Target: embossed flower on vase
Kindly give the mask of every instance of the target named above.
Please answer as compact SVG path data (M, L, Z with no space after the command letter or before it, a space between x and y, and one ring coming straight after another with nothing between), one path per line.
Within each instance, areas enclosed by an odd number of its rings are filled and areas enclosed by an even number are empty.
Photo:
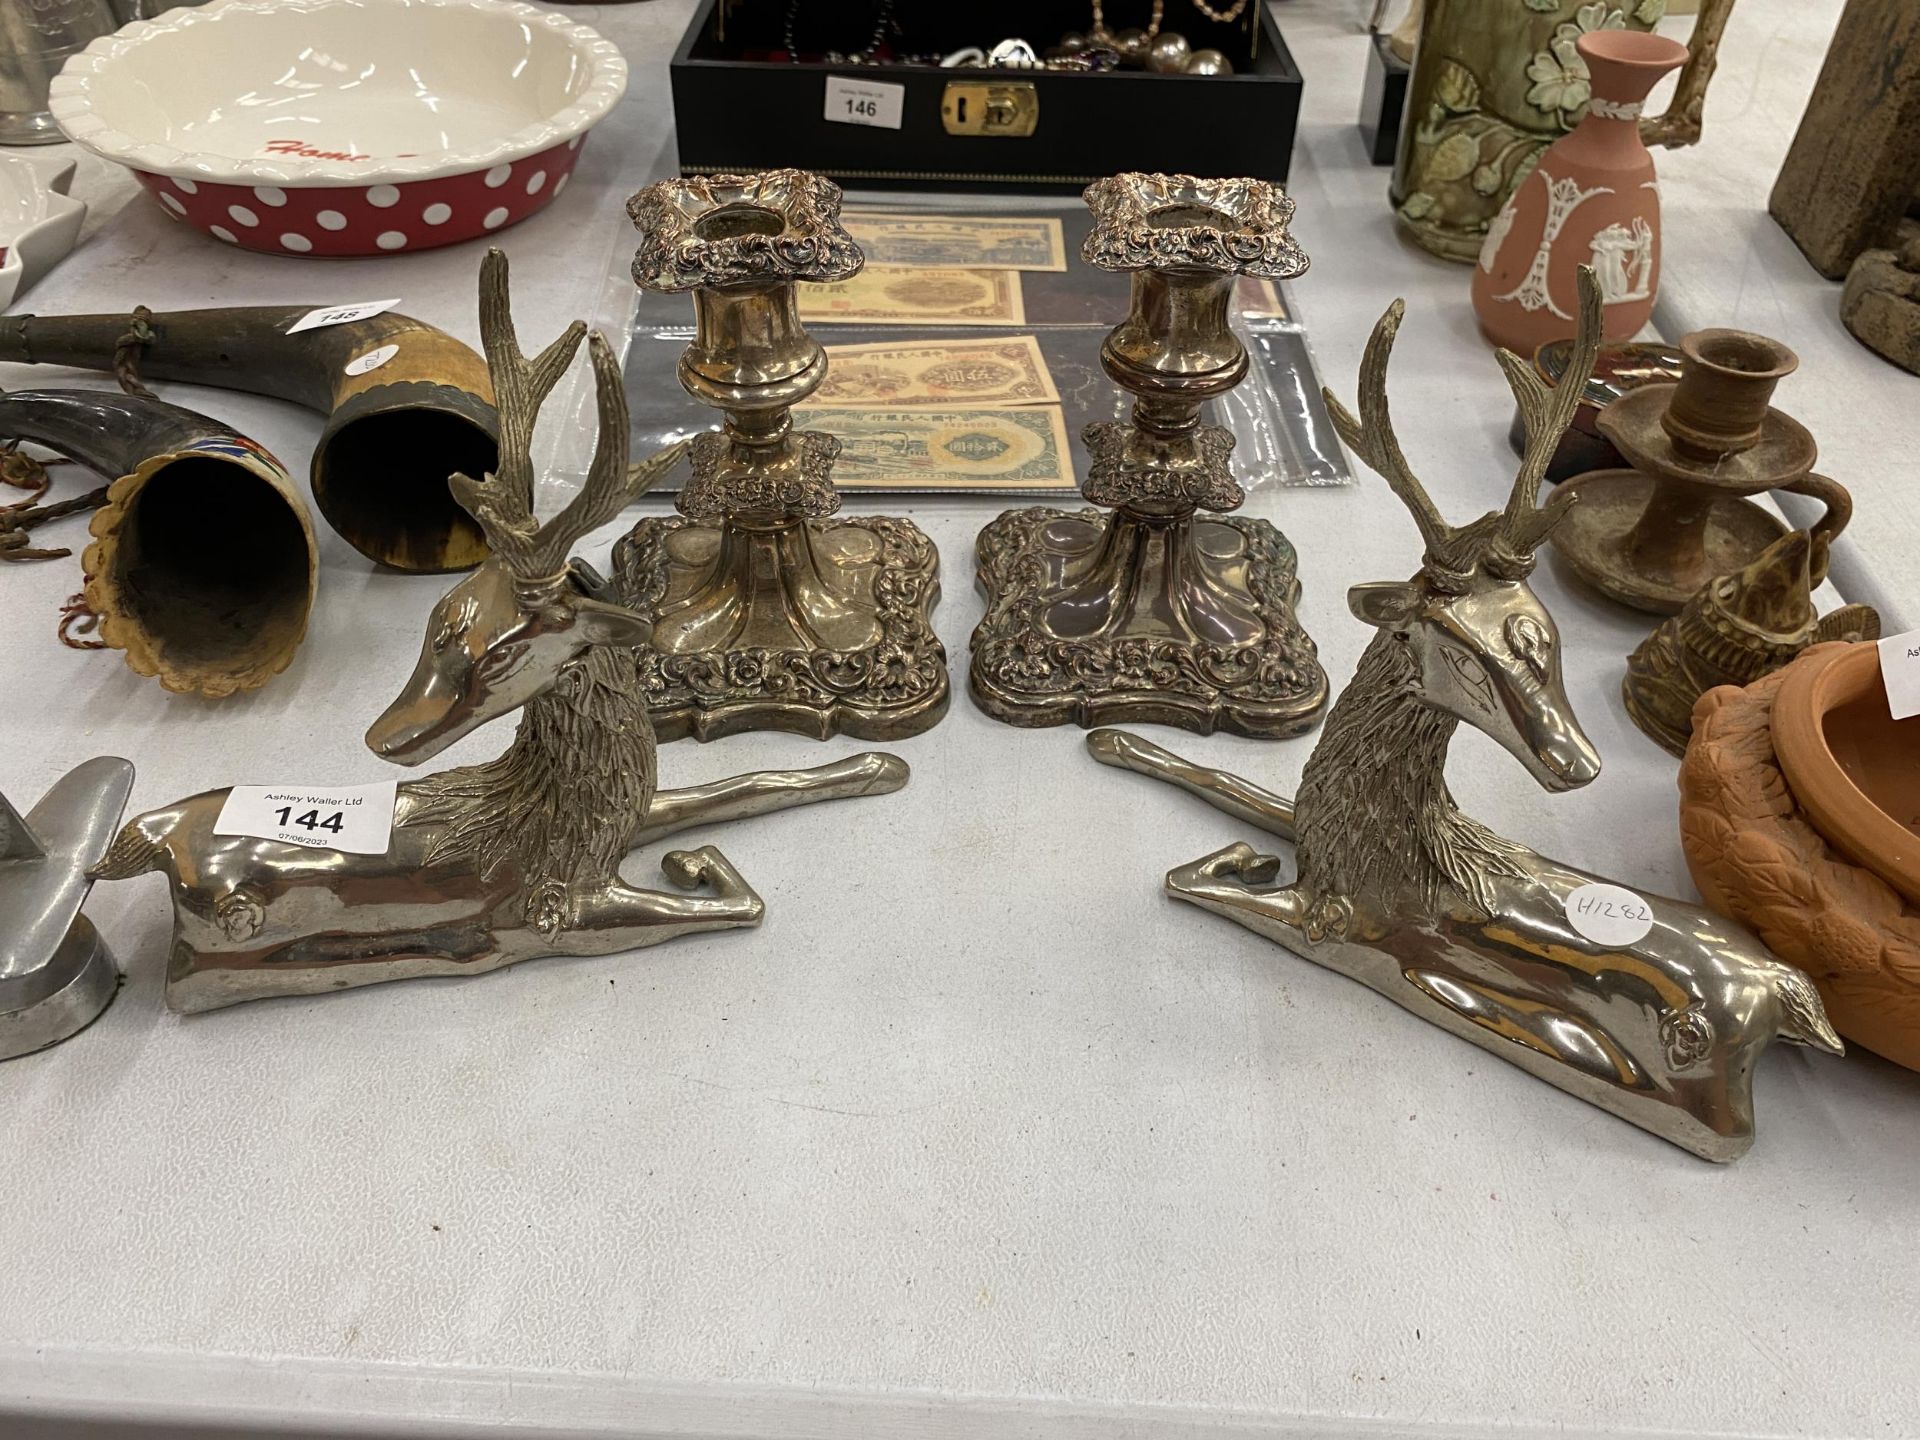
M1558 112L1561 125L1571 128L1592 96L1589 68L1576 47L1581 35L1601 30L1626 28L1625 12L1597 0L1580 8L1573 20L1559 25L1547 47L1535 54L1527 69L1528 77L1535 82L1527 94L1528 102L1545 112Z

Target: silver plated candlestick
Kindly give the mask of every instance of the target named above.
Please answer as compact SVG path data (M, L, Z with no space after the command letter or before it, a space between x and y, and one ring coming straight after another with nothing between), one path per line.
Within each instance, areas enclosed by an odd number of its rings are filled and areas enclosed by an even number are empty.
M1231 470L1232 434L1199 419L1203 405L1237 387L1248 371L1248 353L1228 324L1229 299L1236 276L1287 277L1305 272L1308 258L1287 232L1293 204L1279 187L1249 179L1212 180L1133 173L1098 182L1084 193L1096 223L1082 251L1089 264L1132 274L1131 311L1102 345L1103 367L1135 399L1131 423L1097 422L1083 433L1092 461L1082 494L1107 511L1031 508L1006 512L981 531L975 552L988 611L974 633L969 685L978 706L997 719L1020 726L1146 722L1272 739L1299 733L1317 722L1329 689L1313 643L1294 617L1299 592L1294 547L1267 520L1224 517L1245 500Z
M658 618L641 656L642 681L660 740L692 735L705 740L752 728L895 740L937 723L949 704L945 651L930 625L938 594L938 551L912 522L883 515L833 518L841 502L829 475L840 446L830 434L793 431L789 410L817 390L828 369L824 352L799 321L796 285L847 279L865 263L857 245L838 222L840 189L822 177L794 169L751 175L661 181L637 193L627 207L642 237L632 274L645 290L694 293L696 336L679 363L680 381L695 399L725 412L725 429L693 441L692 478L676 499L680 517L643 519L616 547L613 565L625 602Z

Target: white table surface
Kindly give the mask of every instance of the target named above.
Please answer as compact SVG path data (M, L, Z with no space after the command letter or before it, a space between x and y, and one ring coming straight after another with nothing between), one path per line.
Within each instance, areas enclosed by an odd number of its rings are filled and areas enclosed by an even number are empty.
M50 1053L0 1066L0 1435L265 1433L790 1436L1910 1436L1920 1433L1920 1078L1862 1054L1841 1061L1776 1046L1757 1073L1758 1145L1719 1169L1537 1082L1245 931L1161 895L1163 871L1244 835L1231 819L1085 758L1078 731L1021 732L986 721L963 696L973 537L995 504L897 501L941 546L956 704L939 728L897 747L915 767L907 792L712 831L770 905L763 929L683 940L628 957L544 961L470 981L415 982L180 1019L160 1003L168 914L161 878L97 887L89 909L129 971L125 990L94 1028ZM168 696L109 657L61 649L51 631L75 562L6 568L4 785L20 803L94 752L136 761L135 811L230 781L380 779L358 736L405 675L441 580L375 574L329 533L314 629L291 671L258 695L214 705ZM1742 0L1698 152L1667 158L1670 253L1662 323L1754 323L1801 349L1793 400L1861 501L1862 572L1899 577L1920 535L1897 473L1869 465L1914 419L1910 386L1837 329L1837 287L1813 282L1761 211L1838 0ZM1359 0L1292 0L1279 13L1309 82L1291 186L1314 269L1294 289L1327 379L1349 395L1368 326L1396 292L1411 301L1392 380L1402 440L1456 521L1499 502L1511 479L1507 395L1467 307L1467 273L1403 246L1354 126L1364 53ZM1691 894L1675 830L1674 764L1623 719L1617 682L1646 620L1569 591L1546 563L1535 582L1564 632L1572 698L1607 767L1585 791L1552 798L1472 732L1455 747L1452 787L1478 817L1549 852L1658 892ZM84 248L22 301L39 311L384 297L471 339L477 247L328 265L213 247L93 169ZM635 66L629 101L587 147L576 183L546 213L507 233L523 336L617 305L600 280L627 238L620 200L671 159L664 64L690 0L598 11ZM1301 549L1305 618L1338 684L1367 638L1342 601L1346 585L1412 573L1415 529L1372 476L1357 487L1256 497ZM662 752L667 784L850 754L857 744L750 735ZM319 422L275 403L171 386L301 465ZM1310 745L1161 734L1168 744L1291 790ZM504 742L498 726L453 753L467 762ZM54 378L2 369L9 388Z

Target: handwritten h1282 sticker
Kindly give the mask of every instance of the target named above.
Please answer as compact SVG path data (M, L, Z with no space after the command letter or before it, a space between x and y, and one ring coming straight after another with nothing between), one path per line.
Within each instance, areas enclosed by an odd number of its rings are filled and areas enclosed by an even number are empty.
M214 834L251 836L316 849L329 849L362 854L384 854L389 846L397 784L391 780L367 785L318 787L298 785L234 786L230 791L214 827Z
M1605 882L1589 882L1571 891L1564 902L1567 920L1579 934L1593 943L1610 947L1636 944L1650 932L1655 919L1646 898L1626 888Z

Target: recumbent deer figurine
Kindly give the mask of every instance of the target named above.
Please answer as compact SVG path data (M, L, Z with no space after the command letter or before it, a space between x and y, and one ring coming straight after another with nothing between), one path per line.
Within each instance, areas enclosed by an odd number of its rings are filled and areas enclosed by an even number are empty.
M1569 918L1569 896L1598 879L1496 835L1458 811L1446 786L1443 762L1456 725L1466 721L1512 752L1547 791L1572 790L1597 776L1600 760L1573 715L1562 685L1557 627L1527 583L1536 549L1575 498L1566 488L1537 508L1539 481L1590 374L1601 331L1599 298L1590 271L1581 270L1578 347L1566 376L1550 392L1515 355L1497 356L1527 419L1528 448L1506 507L1461 527L1449 526L1409 468L1390 426L1384 376L1403 307L1397 301L1375 329L1362 364L1359 420L1325 394L1341 436L1409 508L1426 544L1422 569L1410 582L1357 585L1348 592L1353 613L1379 630L1328 718L1292 803L1232 774L1196 765L1120 730L1094 730L1087 740L1097 760L1167 781L1297 846L1293 883L1273 885L1280 861L1239 843L1168 874L1168 890L1373 988L1418 1015L1567 1091L1712 1161L1733 1160L1753 1142L1751 1066L1775 1037L1839 1053L1841 1045L1807 976L1774 958L1750 932L1692 903L1641 896L1651 922L1636 941L1591 941Z
M679 895L627 886L617 869L629 850L692 826L902 788L909 770L899 757L874 751L811 769L750 774L682 790L656 790L656 747L631 648L648 638L649 619L600 597L592 570L567 558L577 539L608 521L681 458L677 448L628 471L628 411L619 367L600 333L588 341L600 419L596 451L581 493L544 526L533 518L531 444L536 413L575 357L587 327L578 323L531 361L519 351L509 307L506 257L493 249L482 264L481 328L501 425L499 472L482 481L452 476L453 494L482 527L493 555L433 607L419 661L404 690L366 734L375 753L406 766L426 760L490 719L524 710L514 742L502 757L400 785L387 853L363 855L214 832L228 791L211 791L139 817L125 827L95 874L113 880L160 869L170 876L175 922L166 996L172 1009L197 1012L260 997L318 993L412 976L477 974L538 956L617 953L701 931L758 925L763 901L716 848L673 852L661 860L665 875L685 891L707 884L710 895Z

